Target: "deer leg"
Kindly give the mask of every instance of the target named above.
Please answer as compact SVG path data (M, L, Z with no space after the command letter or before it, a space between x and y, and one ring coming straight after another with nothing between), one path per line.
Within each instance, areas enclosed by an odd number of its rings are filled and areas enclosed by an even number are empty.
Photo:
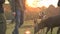
M39 30L38 26L35 26L34 29L34 34L36 34Z
M57 32L57 34L60 34L60 26Z
M47 34L50 29L50 27L47 27L46 34Z
M51 34L52 34L53 28L52 26L51 29Z

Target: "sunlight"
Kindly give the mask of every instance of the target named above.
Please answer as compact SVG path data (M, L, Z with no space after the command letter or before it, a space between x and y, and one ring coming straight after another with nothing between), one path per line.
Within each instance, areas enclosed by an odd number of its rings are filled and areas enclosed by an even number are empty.
M9 1L7 0L5 0L5 4L9 4Z
M34 0L26 0L26 4L29 6L31 6Z
M51 4L55 6L56 8L57 6L57 4L58 0L26 0L26 4L31 7L43 7L41 6L49 7L50 4L51 6Z

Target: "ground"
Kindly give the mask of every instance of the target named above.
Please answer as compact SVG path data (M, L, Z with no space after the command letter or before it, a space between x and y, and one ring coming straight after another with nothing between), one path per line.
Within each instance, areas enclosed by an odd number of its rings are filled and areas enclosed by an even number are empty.
M21 28L19 28L19 34L24 34L27 29L28 27L31 33L32 34L34 34L34 24L32 20L28 20L30 21L25 21ZM12 34L12 32L14 28L15 24L7 24L7 29L6 34ZM53 34L56 34L58 28L57 27L53 29ZM44 32L41 32L41 34L44 34L46 32L46 28L44 28ZM49 30L48 34L52 33L50 32Z

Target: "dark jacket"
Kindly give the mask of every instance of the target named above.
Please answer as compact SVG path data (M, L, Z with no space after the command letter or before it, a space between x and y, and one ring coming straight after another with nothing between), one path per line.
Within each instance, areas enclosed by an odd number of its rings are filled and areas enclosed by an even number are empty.
M0 0L0 13L4 13L3 4L5 1L6 0Z

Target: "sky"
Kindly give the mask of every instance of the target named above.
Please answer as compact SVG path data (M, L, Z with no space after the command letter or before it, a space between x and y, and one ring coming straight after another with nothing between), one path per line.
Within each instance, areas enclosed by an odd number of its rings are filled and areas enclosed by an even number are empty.
M26 4L29 6L34 8L35 7L43 7L41 6L49 7L50 4L51 6L51 4L56 7L57 7L58 0L26 0ZM9 2L6 0L5 1L7 2L4 2L8 4Z
M53 5L53 6L57 7L58 0L26 0L26 4L31 7L43 7L41 6L49 7L49 5Z

